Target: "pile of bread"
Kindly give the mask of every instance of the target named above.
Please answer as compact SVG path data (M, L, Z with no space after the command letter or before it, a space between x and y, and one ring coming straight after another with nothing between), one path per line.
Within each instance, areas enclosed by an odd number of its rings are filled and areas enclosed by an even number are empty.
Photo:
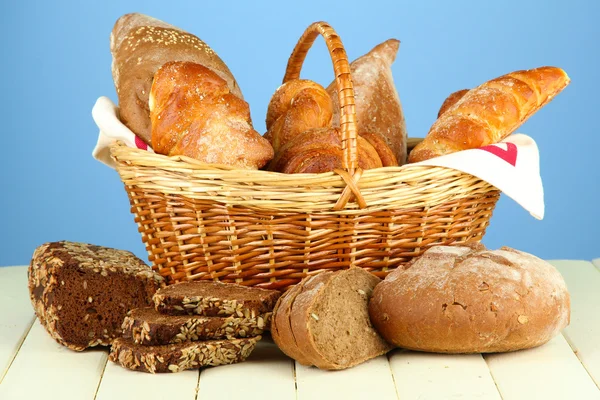
M315 173L331 171L342 167L343 154L340 134L339 101L336 83L332 83L326 88L315 82L303 79L290 80L275 90L267 110L266 121L267 132L263 136L253 128L248 103L244 101L241 90L228 67L209 46L197 37L159 20L140 14L127 14L118 19L111 34L112 70L118 96L120 117L125 125L159 154L187 156L206 163L228 165L238 168L263 169L287 173ZM450 95L442 105L437 119L422 142L407 155L407 134L404 116L391 71L399 46L399 40L390 39L374 47L371 51L350 64L350 72L355 92L358 166L363 169L402 165L408 162L416 162L458 151L497 143L512 133L535 112L546 104L570 82L567 74L558 67L546 67L514 72L489 81L471 90L461 90Z
M162 372L177 372L189 369L235 363L245 360L254 349L265 329L269 329L273 308L281 293L277 291L209 281L186 282L165 286L163 278L130 252L83 243L63 241L43 244L35 250L30 264L28 285L32 304L41 324L57 342L75 351L81 351L94 346L111 346L109 359L129 369L153 373Z
M111 347L110 360L132 370L154 373L172 372L244 361L269 329L274 341L285 354L305 365L313 365L323 369L345 369L386 353L395 347L429 352L452 353L478 353L520 350L544 344L569 324L570 298L563 278L552 265L532 255L508 248L490 251L479 244L432 247L405 267L394 270L383 280L359 267L313 273L284 292L211 281L192 281L165 286L162 278L130 252L75 242L54 242L41 245L34 253L29 270L29 291L36 315L49 334L61 344L78 351L98 345Z

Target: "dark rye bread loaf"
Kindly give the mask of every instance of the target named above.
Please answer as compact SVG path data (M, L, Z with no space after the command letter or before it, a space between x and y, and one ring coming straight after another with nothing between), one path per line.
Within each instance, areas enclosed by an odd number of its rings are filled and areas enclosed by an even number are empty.
M109 357L110 360L126 368L133 370L152 373L173 372L178 372L190 369L195 369L206 366L214 366L237 363L243 361L252 353L261 336L249 338L193 342L188 342L159 346L147 346L135 344L123 338L116 339L113 343Z
M235 284L212 281L191 281L173 284L157 291L153 298L156 310L163 314L177 315L232 316L254 318L266 313L271 312L277 300L281 294L279 291L244 286Z
M305 279L294 288L285 293L278 302L274 312L271 334L275 342L283 352L304 365L313 365L322 369L335 370L348 368L383 354L390 350L391 346L382 339L372 326L368 313L368 302L374 287L379 283L380 279L360 268L352 268L336 272L323 272Z
M147 307L131 310L125 318L122 326L123 332L123 337L132 341L136 344L151 345L160 345L190 341L218 339L227 339L257 336L262 334L264 329L270 322L271 312L254 318L224 317L210 317L183 315L175 316L158 313L153 307Z
M413 260L406 270L399 269L392 272L375 289L370 305L371 320L383 337L397 346L414 350L445 353L479 353L512 351L537 346L547 342L569 324L570 300L566 285L560 273L550 264L532 255L506 247L496 250L488 250L482 245L436 246L429 249L420 257Z
M55 340L73 350L81 351L88 347L111 344L113 339L122 335L121 325L126 314L130 309L150 305L154 293L163 283L163 278L156 274L142 261L130 252L88 244L63 241L43 244L35 250L28 271L28 283L30 295L34 310L42 325Z

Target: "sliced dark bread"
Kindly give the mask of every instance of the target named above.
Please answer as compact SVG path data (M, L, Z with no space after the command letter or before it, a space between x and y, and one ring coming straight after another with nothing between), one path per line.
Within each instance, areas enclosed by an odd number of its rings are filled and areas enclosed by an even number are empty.
M392 348L374 329L368 315L368 302L374 287L380 282L379 278L360 268L352 268L336 272L323 272L302 281L296 291L285 293L283 297L290 296L289 300L282 298L279 305L289 304L289 311L278 307L273 318L272 335L275 342L285 353L293 357L303 365L314 365L322 369L334 370L348 368L388 352ZM286 313L290 313L286 321Z
M141 260L130 252L83 243L63 241L43 244L35 250L28 271L28 283L30 295L34 310L42 325L55 340L73 350L81 351L89 347L100 345L110 345L114 338L122 336L121 326L126 313L133 308L151 306L153 293L163 284L163 279Z
M109 357L110 360L128 369L152 373L173 372L178 372L189 369L195 369L206 366L214 366L237 363L246 359L254 349L261 336L251 338L190 342L158 346L147 346L136 344L124 338L116 339L113 343Z
M131 340L136 344L151 345L160 345L190 341L239 338L257 336L262 334L265 327L270 323L271 313L267 313L254 318L224 317L210 317L183 315L179 316L165 315L156 311L153 306L131 310L125 318L122 326L124 338Z
M277 300L282 294L278 291L244 286L235 284L212 281L190 281L171 285L156 292L153 298L156 310L164 314L177 315L232 316L254 318L266 313L271 312Z

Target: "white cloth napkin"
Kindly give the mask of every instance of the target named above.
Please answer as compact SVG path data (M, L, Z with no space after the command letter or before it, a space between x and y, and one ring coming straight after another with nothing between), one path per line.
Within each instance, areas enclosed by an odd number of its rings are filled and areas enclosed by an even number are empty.
M539 161L539 153L537 145L533 139L526 135L517 133L511 135L499 143L475 149L466 150L408 165L422 165L447 167L473 175L493 185L524 208L536 219L543 219L545 210L543 186L540 174Z
M417 163L409 164L403 168L420 165L447 167L467 173L486 181L497 188L518 203L534 217L541 220L544 216L544 196L539 167L539 152L535 141L529 136L522 134L513 134L500 143L450 154ZM120 121L118 117L118 109L108 97L100 97L94 106L92 112L93 118L100 130L97 143L92 153L94 158L115 169L114 161L110 157L110 147L115 141L120 140L128 146L147 150L153 152L150 148Z

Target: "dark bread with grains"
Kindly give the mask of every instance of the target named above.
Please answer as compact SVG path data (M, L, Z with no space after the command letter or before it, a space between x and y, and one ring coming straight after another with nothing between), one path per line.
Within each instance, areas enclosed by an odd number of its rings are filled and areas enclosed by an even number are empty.
M163 314L178 315L231 316L253 318L271 312L281 293L275 290L270 290L254 287L248 287L231 283L223 283L215 281L189 281L170 285L156 292L153 298L156 310Z
M513 351L537 346L547 342L568 325L570 313L570 298L563 278L552 265L532 255L505 247L491 252L481 245L436 246L429 249L406 269L398 269L392 272L375 289L369 305L371 319L376 328L387 341L402 348L424 351L446 353L479 353Z
M214 366L237 363L243 361L252 353L261 336L251 338L192 342L188 342L159 346L149 346L139 345L122 338L116 339L112 345L109 357L110 360L132 370L153 373L176 372L208 366Z
M271 333L275 342L283 352L304 365L313 365L322 369L337 370L351 367L383 354L390 350L391 346L382 339L372 326L368 313L368 302L374 287L379 283L380 279L361 268L352 268L336 272L326 271L305 279L294 288L284 294L281 298L274 312Z
M43 244L35 250L28 271L28 286L33 307L40 322L52 337L58 342L73 350L81 351L88 347L100 345L109 346L116 337L122 336L121 325L129 309L151 305L152 295L163 283L163 278L156 274L145 263L130 252L88 244L63 241Z
M222 339L230 339L238 337L249 337L261 335L264 329L270 322L271 312L254 318L222 317L208 317L184 315L180 316L175 316L160 314L152 307L131 310L126 317L122 325L123 337L136 344L149 345L160 345L190 341Z

